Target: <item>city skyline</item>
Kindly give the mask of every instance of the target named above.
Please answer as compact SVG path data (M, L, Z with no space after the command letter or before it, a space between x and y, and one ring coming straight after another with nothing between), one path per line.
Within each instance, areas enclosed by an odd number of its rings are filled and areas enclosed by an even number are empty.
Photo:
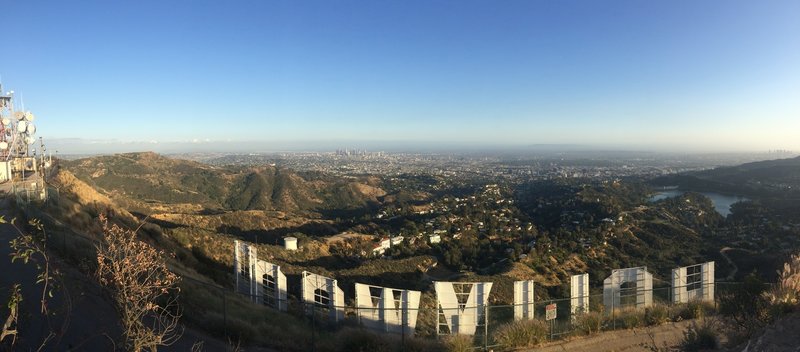
M238 2L222 5L212 2L146 2L9 3L0 14L7 35L0 66L4 90L16 90L17 101L36 114L40 135L63 152L91 150L101 145L99 152L144 150L173 151L211 148L294 150L346 147L371 148L407 146L513 148L549 144L621 149L742 151L780 149L800 150L800 68L795 63L800 60L800 24L794 19L800 4L786 0L755 3L742 1L672 2L600 1L420 2Z

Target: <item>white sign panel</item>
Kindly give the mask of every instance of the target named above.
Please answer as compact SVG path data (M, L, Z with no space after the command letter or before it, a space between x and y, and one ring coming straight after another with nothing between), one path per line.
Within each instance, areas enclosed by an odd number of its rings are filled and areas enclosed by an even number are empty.
M533 319L535 316L534 312L535 308L534 285L534 280L528 280L526 281L514 281L514 316L515 320L528 319Z
M281 311L287 311L287 287L286 278L279 266L262 260L258 260L255 267L256 289L256 302Z
M589 297L590 293L589 288L589 274L580 274L578 275L572 275L571 278L570 292L571 298L571 314L573 315L584 312L589 312Z
M692 300L709 301L714 301L714 289L715 283L714 279L715 265L714 261L704 263L690 266L676 268L672 270L672 291L673 303L687 303Z
M441 328L446 326L451 334L458 334L473 335L478 325L485 323L484 308L487 304L490 291L492 287L491 283L434 282L439 309L441 314L437 314L437 334L441 332ZM444 321L441 321L443 316Z
M642 308L649 307L652 303L652 275L647 271L646 267L633 267L635 268L617 269L613 270L611 275L604 280L603 297L607 312L624 307L631 307Z
M337 280L323 276L303 271L302 274L302 283L301 287L303 300L306 305L307 313L311 314L318 307L328 309L331 320L338 322L344 318L344 294L337 284Z
M359 319L364 326L371 329L384 332L398 333L412 336L415 330L421 293L419 291L395 289L355 283L357 312Z
M255 270L256 258L257 257L256 248L245 242L236 240L234 242L234 273L236 280L236 292L242 294L247 295L249 299L254 300L256 293L255 277L253 274Z

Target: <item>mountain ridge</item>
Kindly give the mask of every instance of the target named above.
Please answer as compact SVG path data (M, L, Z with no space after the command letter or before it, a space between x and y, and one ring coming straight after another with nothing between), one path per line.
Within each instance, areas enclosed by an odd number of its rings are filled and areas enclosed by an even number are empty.
M358 208L379 203L378 197L386 193L378 186L369 185L375 180L333 180L329 178L316 178L312 175L301 175L291 170L272 166L219 168L193 161L173 159L151 152L141 152L92 157L62 162L63 167L73 173L77 178L111 198L127 204L135 203L139 211L146 212L159 204L193 204L195 209L232 211L241 210L253 210L297 212L312 212L334 208Z
M800 196L800 157L784 159L779 159L747 163L735 166L720 167L708 170L689 172L680 174L663 176L653 180L653 184L661 186L677 186L685 190L714 191L723 193L753 196L791 197Z

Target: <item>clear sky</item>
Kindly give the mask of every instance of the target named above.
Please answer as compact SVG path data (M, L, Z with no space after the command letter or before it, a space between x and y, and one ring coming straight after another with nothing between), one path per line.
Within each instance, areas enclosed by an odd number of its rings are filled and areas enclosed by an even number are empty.
M578 144L607 146L757 149L800 149L800 1L671 0L667 1L574 1L570 0L482 1L332 0L314 1L0 1L0 73L6 90L14 89L36 115L41 135L52 141L94 142L96 146L124 143L135 149L172 145L195 141L205 145L259 142L279 147L291 145L358 147L360 143L379 146L380 142L423 144L429 142L485 145Z

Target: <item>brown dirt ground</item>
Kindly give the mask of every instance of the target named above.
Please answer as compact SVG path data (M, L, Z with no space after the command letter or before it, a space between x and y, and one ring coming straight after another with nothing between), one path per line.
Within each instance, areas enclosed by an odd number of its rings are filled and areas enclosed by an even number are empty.
M575 352L594 352L611 351L618 352L649 351L648 347L654 345L659 348L666 346L675 346L680 342L683 336L683 331L690 325L692 321L673 322L650 328L640 328L629 330L622 330L607 332L591 336L577 337L569 340L550 343L540 347L528 350L540 352L562 352L566 351Z

